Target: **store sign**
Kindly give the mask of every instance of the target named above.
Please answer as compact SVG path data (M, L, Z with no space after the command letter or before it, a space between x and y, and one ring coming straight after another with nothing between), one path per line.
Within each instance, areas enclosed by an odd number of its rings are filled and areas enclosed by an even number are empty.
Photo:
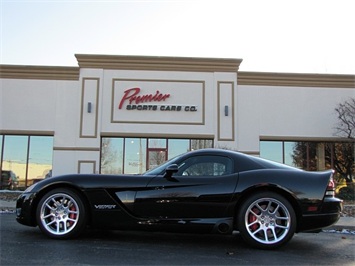
M151 111L158 111L156 110L165 111L197 111L197 106L170 105L161 104L157 105L157 103L163 102L170 97L170 93L163 94L158 90L153 94L141 94L141 88L130 88L125 90L122 98L118 107L119 110L125 105L127 110Z
M145 123L204 123L204 81L165 81L143 80L126 80L116 79L113 83L113 103L112 122L137 123L135 122ZM187 113L191 113L187 117Z

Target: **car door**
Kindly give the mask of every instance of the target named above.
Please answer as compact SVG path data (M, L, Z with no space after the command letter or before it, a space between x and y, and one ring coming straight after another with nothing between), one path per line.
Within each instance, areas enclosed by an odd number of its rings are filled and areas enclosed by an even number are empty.
M237 183L238 176L234 171L233 160L226 156L212 155L208 156L196 156L190 157L178 163L178 172L169 178L160 175L155 177L147 186L146 190L137 192L134 207L134 212L140 217L165 219L174 218L207 218L224 217L226 212L227 205L229 204Z

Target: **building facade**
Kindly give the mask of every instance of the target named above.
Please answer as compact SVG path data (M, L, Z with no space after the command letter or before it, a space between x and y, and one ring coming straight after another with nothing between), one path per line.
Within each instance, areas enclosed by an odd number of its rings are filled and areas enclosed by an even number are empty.
M0 65L0 96L1 100L0 117L0 166L3 171L12 171L19 177L21 186L27 186L47 176L71 173L140 173L164 161L189 150L210 147L225 148L263 157L310 170L321 170L335 166L332 161L338 145L351 145L354 155L354 143L349 139L336 136L334 130L338 117L334 110L337 104L355 97L355 75L306 74L242 72L238 71L242 59L230 59L92 55L77 54L78 67L19 66ZM306 159L301 166L295 155L304 147Z

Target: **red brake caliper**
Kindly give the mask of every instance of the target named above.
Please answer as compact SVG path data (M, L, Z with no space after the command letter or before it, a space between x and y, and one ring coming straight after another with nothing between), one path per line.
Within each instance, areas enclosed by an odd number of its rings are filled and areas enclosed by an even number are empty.
M254 214L250 213L248 219L249 224L250 224L256 221L257 219L257 218ZM258 224L256 223L254 224L250 227L252 231L254 231L258 229ZM256 208L255 207L252 211L255 213L257 213L258 209Z
M75 219L76 218L76 214L74 213L70 213L69 217L72 219ZM70 211L75 211L76 210L74 205L73 205L70 207ZM75 223L72 221L69 222L70 226L71 225Z

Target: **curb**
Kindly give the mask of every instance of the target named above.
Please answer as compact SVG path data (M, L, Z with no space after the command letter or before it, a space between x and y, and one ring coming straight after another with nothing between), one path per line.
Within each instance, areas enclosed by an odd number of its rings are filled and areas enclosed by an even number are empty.
M339 221L333 225L328 227L324 228L324 230L335 230L339 231L344 230L355 230L355 218L351 217L340 217Z

